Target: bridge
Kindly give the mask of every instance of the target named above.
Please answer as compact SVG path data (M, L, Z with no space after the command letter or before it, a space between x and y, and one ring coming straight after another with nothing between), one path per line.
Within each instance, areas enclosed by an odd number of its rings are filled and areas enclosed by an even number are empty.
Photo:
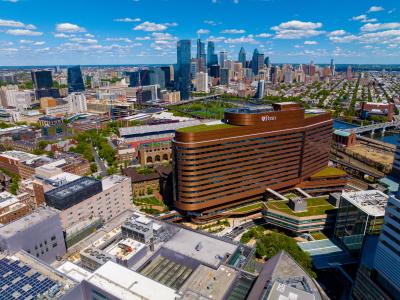
M399 127L400 125L400 121L393 121L391 122L379 123L363 126L346 129L344 129L341 131L353 132L357 134L361 134L367 132L371 132L372 134L376 131L374 130L382 130L383 134L385 132L387 128L394 127Z

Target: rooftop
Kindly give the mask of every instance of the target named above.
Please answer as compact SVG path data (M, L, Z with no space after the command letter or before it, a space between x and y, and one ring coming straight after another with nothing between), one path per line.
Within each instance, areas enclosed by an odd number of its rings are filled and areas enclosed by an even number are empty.
M66 275L74 280L78 282L80 282L90 276L92 273L80 267L75 264L68 261L67 261L57 268L58 271Z
M146 247L146 245L130 238L128 238L118 242L118 243L114 245L109 249L108 249L107 253L116 257L120 259L127 260L134 256L135 255L141 250Z
M383 217L385 213L385 208L387 204L388 199L387 195L378 190L365 190L367 191L347 192L342 192L341 197L345 199L361 210L370 215L377 217Z
M26 161L26 160L38 158L38 156L26 152L14 150L10 151L5 151L1 153L0 154L2 156L7 158L16 159L20 161Z
M19 252L12 256L8 256L0 255L0 275L2 279L0 282L1 299L39 299L40 295L47 297L42 299L57 299L67 294L75 287L76 283L67 277L49 267L45 264L34 258L24 252Z
M102 180L102 184L103 190L106 190L122 182L127 179L127 177L118 175L109 175L111 176L104 177Z
M245 114L255 114L274 111L273 107L271 106L265 106L261 108L257 107L249 107L231 108L227 109L224 111L228 113Z
M306 217L311 216L322 215L326 214L330 210L337 209L329 203L326 199L326 197L318 197L316 198L312 198L304 199L307 203L307 210L298 212L293 211L288 205L288 201L280 200L269 200L265 205L270 209L276 210L286 214L298 217Z
M344 176L348 174L344 171L333 167L327 167L312 175L311 178L325 177L338 176Z
M120 128L119 130L120 136L131 136L148 134L153 133L159 133L171 131L175 131L180 128L192 126L201 124L202 123L198 120L192 120L188 121L173 123L154 125L137 126Z
M206 299L224 299L225 295L233 283L238 273L237 271L233 269L226 266L221 266L216 270L206 266L200 264L187 280L181 288L180 290L183 294L187 291L195 291L199 294L205 297L209 297Z
M53 209L49 207L40 207L35 209L32 213L21 218L15 221L0 227L0 237L5 239L34 226L36 224L41 222L46 219L51 218L58 215L58 212Z
M202 124L198 125L189 127L181 128L176 131L181 132L185 132L196 133L201 132L214 130L218 130L230 128L239 127L237 126L224 123L219 123L221 124L210 124L212 125Z
M351 135L351 132L337 129L337 130L334 131L334 134L337 135L345 137L347 137Z
M114 296L120 299L128 299L137 300L145 298L145 299L160 300L174 300L179 299L179 297L175 290L150 279L138 273L117 264L113 262L109 261L98 269L89 277L86 280L93 285L97 286Z
M206 265L216 268L220 265L227 255L232 255L236 250L238 246L209 236L185 229L180 229L172 238L163 245L163 247L197 260Z

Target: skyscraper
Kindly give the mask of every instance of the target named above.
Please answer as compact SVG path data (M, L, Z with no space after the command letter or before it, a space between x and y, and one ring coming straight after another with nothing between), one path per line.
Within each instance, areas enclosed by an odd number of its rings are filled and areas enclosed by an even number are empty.
M264 63L266 66L267 67L271 66L270 65L270 59L268 55L267 57L265 57Z
M238 57L238 61L242 63L243 68L246 68L246 53L243 47L241 47Z
M74 67L70 67L67 69L68 77L68 92L80 92L85 90L82 74L80 67L81 66L72 66Z
M264 68L264 54L259 53L257 48L256 48L253 53L252 60L252 68L254 75L258 75L259 71L260 70Z
M196 57L198 61L198 67L200 72L205 72L206 70L206 59L205 46L204 42L201 41L201 39L197 39L197 53Z
M32 71L31 74L33 84L35 89L39 90L40 89L50 89L53 85L52 75L51 71L47 70L40 70L36 71Z
M163 66L162 65L161 70L164 71L165 85L167 88L171 88L173 80L173 68L170 64L170 66Z
M227 59L227 52L225 51L221 51L219 54L219 63L221 67L222 68L226 68L225 62Z
M215 53L215 46L213 41L208 41L207 48L207 66L210 67L210 66L218 64L218 57Z
M264 97L265 91L265 80L260 80L258 83L257 91L256 96L258 99L262 99Z
M140 86L140 75L139 71L134 71L132 72L126 72L126 74L129 78L129 87L136 87Z
M182 101L189 99L190 93L191 81L190 77L191 57L191 40L181 40L177 42L177 87L180 92Z
M348 81L351 81L352 79L352 68L350 64L347 68L346 73L346 77Z
M331 75L334 76L335 76L335 68L334 61L332 58L330 62L330 67Z

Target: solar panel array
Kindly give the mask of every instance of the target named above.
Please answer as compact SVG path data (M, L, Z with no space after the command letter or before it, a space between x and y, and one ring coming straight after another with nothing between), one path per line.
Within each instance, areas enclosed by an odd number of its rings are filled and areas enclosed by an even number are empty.
M36 299L37 295L44 294L57 284L56 282L51 280L40 273L33 270L28 266L19 261L12 261L6 258L2 258L0 261L0 300L23 299Z

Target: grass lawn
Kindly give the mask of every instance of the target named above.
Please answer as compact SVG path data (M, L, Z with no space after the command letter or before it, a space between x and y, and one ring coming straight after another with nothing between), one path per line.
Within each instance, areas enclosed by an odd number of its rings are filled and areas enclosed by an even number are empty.
M311 236L316 240L320 240L327 239L327 237L321 232L313 232L315 233L311 233Z
M133 203L140 204L157 205L163 205L157 198L153 196L148 196L150 197L138 198L133 201L135 202Z
M305 199L307 202L307 210L302 212L295 212L288 207L288 201L268 201L266 204L268 208L280 211L287 214L300 217L304 217L309 216L326 214L326 212L336 208L326 201L326 197L318 197L316 198Z
M261 209L263 205L260 201L259 203L252 204L247 206L245 206L231 210L231 212L238 212L238 213L242 212L246 212L251 211L257 209Z
M178 129L177 131L180 132L190 132L194 133L222 129L233 128L238 126L227 124L220 124L210 125L202 124L200 125L192 126Z

